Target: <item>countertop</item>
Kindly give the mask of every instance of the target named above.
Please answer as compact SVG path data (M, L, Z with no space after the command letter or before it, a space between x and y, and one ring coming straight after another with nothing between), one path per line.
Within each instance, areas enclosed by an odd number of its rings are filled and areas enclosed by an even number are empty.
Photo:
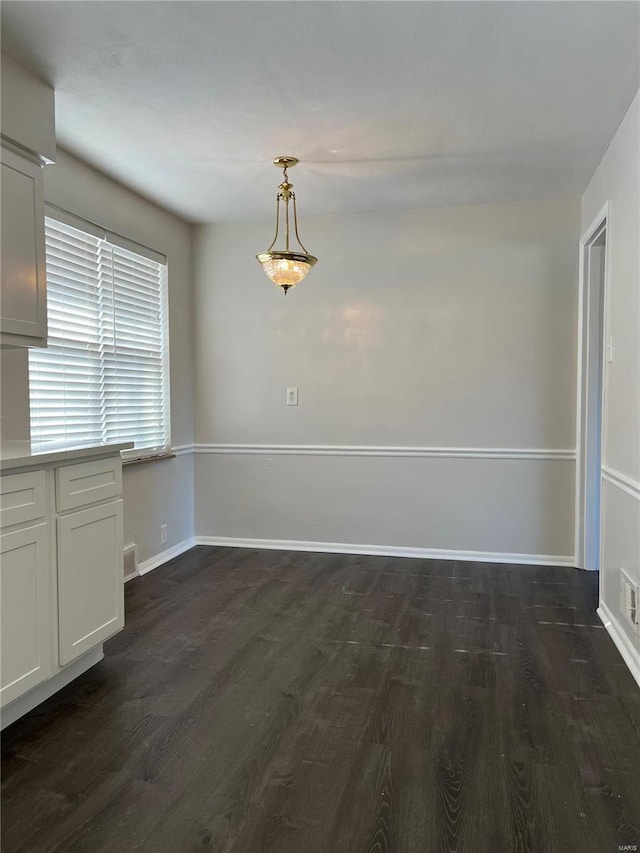
M112 444L97 444L90 442L85 443L57 441L32 443L24 440L3 440L0 445L0 468L4 471L19 468L43 464L77 460L86 457L93 457L115 455L134 446L132 442L127 442Z

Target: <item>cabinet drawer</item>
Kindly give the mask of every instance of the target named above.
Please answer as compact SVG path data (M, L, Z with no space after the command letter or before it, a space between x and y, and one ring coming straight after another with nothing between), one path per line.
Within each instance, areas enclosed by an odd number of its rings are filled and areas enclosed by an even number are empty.
M98 502L119 497L122 493L122 464L119 456L61 467L55 471L56 503L58 512L62 512Z
M2 527L23 523L42 518L46 515L46 502L45 475L44 471L34 471L10 475L5 475L0 478L0 523Z

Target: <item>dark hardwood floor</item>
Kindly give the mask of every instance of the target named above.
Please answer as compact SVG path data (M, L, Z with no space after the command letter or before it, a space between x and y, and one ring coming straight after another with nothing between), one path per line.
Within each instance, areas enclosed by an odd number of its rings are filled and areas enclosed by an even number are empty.
M126 586L127 628L106 645L106 660L4 732L2 775L2 851L98 853L214 851L220 853L436 853L448 851L475 853L605 853L640 849L640 693L596 615L597 576L566 569L200 547Z

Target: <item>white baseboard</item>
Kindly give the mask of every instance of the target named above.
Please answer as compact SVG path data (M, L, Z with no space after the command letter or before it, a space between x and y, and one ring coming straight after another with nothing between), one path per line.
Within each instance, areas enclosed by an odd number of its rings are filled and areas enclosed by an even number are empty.
M138 564L138 575L144 575L185 552L193 547L197 544L196 539L192 537L183 541L160 553L148 559L143 561Z
M618 621L605 604L601 601L597 612L607 631L611 637L625 663L640 687L640 652L630 641L623 630L620 627Z
M272 550L302 551L415 558L517 564L563 566L574 567L574 558L567 556L554 556L534 554L447 550L411 547L368 545L341 543L241 538L232 538L217 536L195 536L195 544L225 547L237 547Z
M3 708L0 714L0 728L3 729L23 716L67 685L104 658L103 646L99 645L77 659L51 678L16 699Z

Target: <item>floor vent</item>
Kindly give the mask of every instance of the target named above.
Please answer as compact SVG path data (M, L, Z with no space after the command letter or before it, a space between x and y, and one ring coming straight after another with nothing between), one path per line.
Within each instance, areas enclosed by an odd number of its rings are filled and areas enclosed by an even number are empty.
M137 576L138 572L137 549L135 544L126 546L124 550L124 581L126 582Z
M638 628L638 590L635 584L623 570L621 570L621 599L620 601L621 611L626 621L630 623L637 632Z

